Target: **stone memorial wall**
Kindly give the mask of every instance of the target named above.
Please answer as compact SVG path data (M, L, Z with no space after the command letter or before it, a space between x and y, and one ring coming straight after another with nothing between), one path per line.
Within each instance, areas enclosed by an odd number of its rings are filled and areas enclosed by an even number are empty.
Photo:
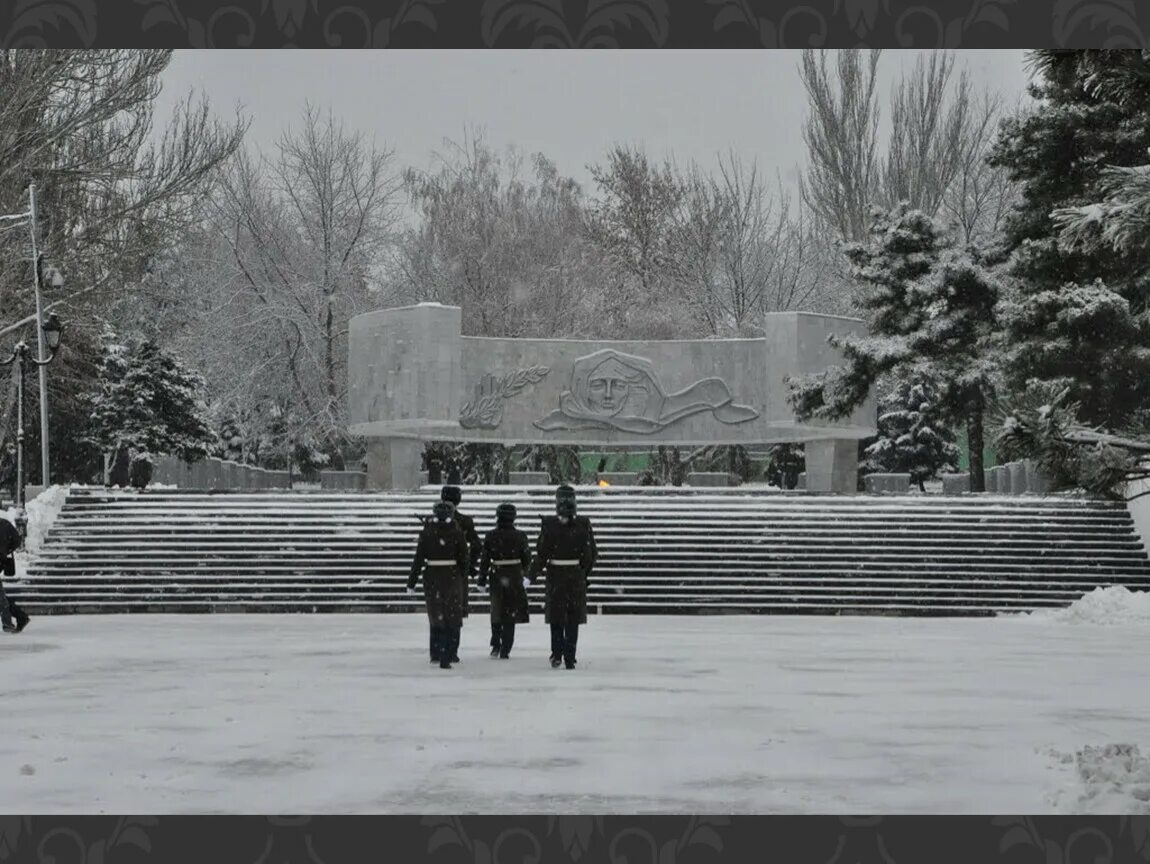
M806 442L810 490L855 492L857 484L857 440L875 434L875 405L870 401L842 423L798 423L786 400L786 377L820 372L841 360L827 336L862 333L861 321L796 312L767 315L764 338L630 342L480 338L462 336L462 310L435 303L378 311L351 319L349 343L349 431L368 440L368 488L417 488L422 441L443 440L522 444L673 446Z

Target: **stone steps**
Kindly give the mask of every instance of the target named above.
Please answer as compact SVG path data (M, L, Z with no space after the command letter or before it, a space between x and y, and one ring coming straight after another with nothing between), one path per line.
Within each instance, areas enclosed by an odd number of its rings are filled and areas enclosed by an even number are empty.
M973 615L1065 605L1098 585L1120 584L1136 589L1150 588L1150 562L1124 505L1065 497L929 496L831 496L708 488L698 489L580 490L580 512L593 518L601 557L588 595L594 613L775 613ZM142 493L76 489L53 527L44 548L14 592L30 612L193 611L422 611L422 601L403 591L422 514L427 514L438 493L268 492L212 493L176 489ZM539 516L554 513L552 488L467 487L463 504L482 534L491 527L495 504L511 499L520 509L519 525L534 540ZM486 610L486 594L474 586L469 601L474 614ZM532 588L533 607L540 612L541 589Z

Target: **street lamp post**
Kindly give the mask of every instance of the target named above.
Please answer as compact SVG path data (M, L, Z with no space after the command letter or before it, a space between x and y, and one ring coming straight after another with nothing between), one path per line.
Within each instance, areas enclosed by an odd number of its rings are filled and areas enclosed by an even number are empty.
M14 494L14 502L17 510L16 525L22 537L26 537L27 519L25 509L24 440L25 434L23 404L26 367L29 362L37 367L47 366L54 358L59 347L62 326L57 316L53 312L40 326L49 355L42 360L32 356L30 347L22 339L15 347L11 356L6 360L0 360L0 366L16 365L17 383L17 470Z

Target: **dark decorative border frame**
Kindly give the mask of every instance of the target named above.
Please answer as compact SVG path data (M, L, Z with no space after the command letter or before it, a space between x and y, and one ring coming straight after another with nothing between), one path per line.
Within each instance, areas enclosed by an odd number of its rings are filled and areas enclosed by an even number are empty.
M333 817L176 816L172 817L0 817L0 860L7 864L134 864L148 862L200 864L211 861L233 864L359 864L370 861L435 862L439 864L699 864L722 862L786 861L790 864L950 864L1143 864L1150 859L1150 817L822 817L605 816Z
M227 4L208 0L8 0L0 5L0 44L4 47L180 47L203 48L781 48L830 47L951 48L1146 47L1150 31L1150 4L1142 0L807 0L501 0L236 0Z
M752 48L856 47L929 48L1150 47L1149 0L633 0L233 0L6 0L0 4L0 47L351 48ZM1150 815L1069 817L924 817L476 816L462 817L36 816L0 815L0 864L117 864L225 861L237 864L333 864L373 861L509 864L555 862L642 864L784 861L799 864L890 864L999 862L1013 864L1145 864L1150 861Z

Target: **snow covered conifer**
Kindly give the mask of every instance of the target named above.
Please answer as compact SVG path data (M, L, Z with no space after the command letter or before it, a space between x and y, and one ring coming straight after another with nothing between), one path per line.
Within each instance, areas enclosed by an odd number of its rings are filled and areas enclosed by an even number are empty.
M1066 391L1068 401L1079 406L1084 424L1124 428L1132 410L1150 405L1150 322L1146 312L1150 294L1150 244L1130 241L1143 234L1146 211L1135 206L1146 179L1135 166L1145 165L1150 144L1150 56L1146 52L1098 50L1082 51L1044 50L1033 53L1042 78L1032 89L1037 106L1004 123L992 160L1022 185L1023 198L1006 223L1005 251L1009 256L1015 291L1001 309L1008 351L1006 367L1008 389L1019 399L1035 384Z
M974 251L956 249L935 220L903 207L875 219L871 243L848 246L852 276L864 290L861 305L867 311L868 337L831 337L829 341L843 353L845 362L815 375L789 381L790 400L798 418L842 419L856 409L885 375L894 373L910 380L928 380L937 388L938 421L966 427L970 448L972 487L976 492L985 488L982 462L984 410L993 395L998 374L995 349L996 309L1001 290L997 277L983 265Z
M927 377L899 378L881 400L878 422L879 439L866 448L864 468L870 472L893 473L909 473L913 483L923 490L925 482L936 478L943 469L957 469L959 451L955 443L955 435L941 420L937 389Z
M134 476L140 476L138 467L159 455L175 455L187 462L207 456L216 440L200 397L205 385L199 375L183 366L179 360L147 339L130 339L122 343L112 332L104 334L96 391L90 397L92 408L92 441L109 454L127 453Z

